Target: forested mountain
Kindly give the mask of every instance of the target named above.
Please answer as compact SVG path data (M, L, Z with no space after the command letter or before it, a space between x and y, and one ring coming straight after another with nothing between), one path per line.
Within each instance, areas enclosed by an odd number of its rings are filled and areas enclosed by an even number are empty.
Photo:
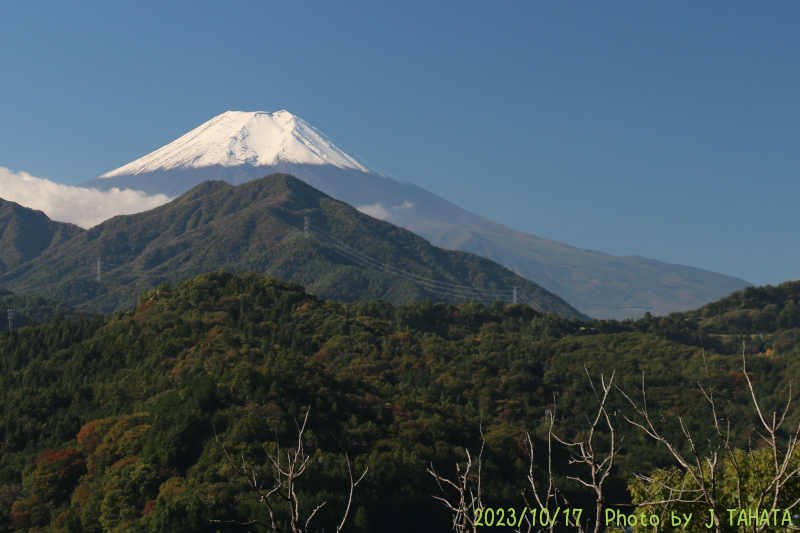
M31 260L0 276L0 282L12 290L24 292L35 290L85 310L111 311L134 304L139 293L164 281L172 283L218 268L267 273L283 279L302 283L312 292L322 297L349 301L382 298L396 303L428 297L446 301L482 300L489 303L497 299L512 301L515 286L520 299L567 317L584 317L556 295L488 260L471 254L438 249L417 235L364 214L290 176L277 174L234 187L224 182L205 182L171 202L147 212L115 217L62 243L51 245ZM306 216L310 222L307 234L303 230Z
M777 286L751 287L736 292L715 302L708 304L697 310L684 314L688 317L701 321L708 330L726 332L734 330L746 333L769 333L779 330L800 327L798 320L798 309L800 305L800 281L790 281Z
M98 189L127 188L172 196L183 193L205 180L223 180L235 185L276 172L291 174L334 198L347 202L362 211L417 233L437 246L474 253L501 264L563 298L588 315L600 318L641 317L646 312L659 315L695 308L749 285L745 280L693 267L673 264L633 255L620 257L593 250L588 250L509 228L468 211L412 183L392 179L379 170L339 149L329 138L300 118L283 109L275 113L230 111L215 117L170 143L136 160L83 184ZM495 175L487 174L484 178L486 191L491 190Z
M58 315L68 318L76 319L80 314L77 310L60 302L35 295L19 295L0 287L0 324L4 325L1 329L7 329L5 322L9 309L14 311L13 323L15 328L23 327L36 324L48 323Z
M464 465L466 447L475 460L485 435L482 469L484 505L520 508L532 457L534 478L546 481L546 421L553 415L561 439L581 438L597 405L584 365L596 383L615 372L615 384L639 400L644 377L649 411L661 420L664 434L680 443L679 414L700 444L715 437L708 407L695 383L711 381L736 445L747 447L754 417L742 379L742 342L756 393L770 410L784 399L792 377L798 376L799 328L780 329L763 338L736 324L705 330L706 317L684 314L622 322L569 320L518 305L435 304L425 301L395 306L383 301L344 304L317 299L295 284L250 274L238 276L220 270L171 286L166 283L141 295L136 308L104 317L65 319L0 334L0 525L15 531L240 531L242 527L211 520L268 520L267 509L225 458L224 452L249 465L266 465L265 451L290 450L306 413L305 449L310 458L304 477L298 480L303 516L325 500L309 531L334 529L347 503L348 457L356 474L370 468L355 494L345 532L447 532L453 517L435 496L440 490L426 470L432 465L444 477L454 476L456 461ZM632 409L617 392L608 403L623 440L606 496L610 502L631 502L626 486L634 473L670 464L664 451L623 421ZM564 476L586 474L558 446L553 457L558 479L575 507L593 507L592 497ZM794 285L758 292L796 294ZM719 317L736 310L727 302ZM792 323L799 318L796 310L786 315ZM524 444L529 432L534 453Z
M75 225L50 220L43 212L27 208L13 202L7 201L0 198L0 274L4 273L13 268L40 255L46 248L59 244L82 232L82 229Z

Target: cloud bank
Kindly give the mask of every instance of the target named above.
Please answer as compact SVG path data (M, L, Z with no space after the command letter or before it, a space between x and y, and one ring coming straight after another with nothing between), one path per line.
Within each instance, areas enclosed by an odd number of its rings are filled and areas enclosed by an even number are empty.
M87 229L117 215L139 213L167 203L172 199L162 194L149 196L141 191L114 188L108 191L64 185L44 179L31 176L24 172L17 173L0 166L0 198L14 202L29 208L43 211L52 220L72 223Z
M390 220L392 213L403 210L413 208L415 205L407 200L402 204L386 208L383 202L379 202L374 204L364 205L355 208L359 211L372 217L387 221Z

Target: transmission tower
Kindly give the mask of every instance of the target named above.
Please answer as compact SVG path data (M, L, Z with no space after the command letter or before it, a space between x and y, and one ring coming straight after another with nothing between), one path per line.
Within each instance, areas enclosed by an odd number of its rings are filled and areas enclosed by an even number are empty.
M518 304L517 291L517 286L513 287L513 298L512 303L516 304L517 302Z
M7 309L9 326L9 331L13 331L13 323L15 311L14 309Z
M96 280L98 284L101 282L101 262L98 258L96 265Z
M303 229L305 238L309 238L309 217L305 216L304 219L304 227Z

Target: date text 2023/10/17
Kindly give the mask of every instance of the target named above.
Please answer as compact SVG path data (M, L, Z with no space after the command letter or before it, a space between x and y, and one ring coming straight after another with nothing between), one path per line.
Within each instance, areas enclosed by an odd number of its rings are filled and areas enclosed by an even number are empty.
M558 523L562 523L567 526L579 524L582 513L582 509L530 509L526 507L516 508L487 508L475 509L475 526L504 526L517 527L526 522L533 527L551 527ZM728 516L723 516L722 520L727 519L729 525L760 526L766 524L776 526L793 527L793 517L789 510L771 509L727 509ZM658 515L643 513L629 515L618 510L606 509L604 519L606 526L631 527L638 525L648 526L657 526L661 524L661 519ZM692 513L672 513L664 518L674 527L686 528L693 517ZM704 525L708 528L713 527L721 519L711 509Z

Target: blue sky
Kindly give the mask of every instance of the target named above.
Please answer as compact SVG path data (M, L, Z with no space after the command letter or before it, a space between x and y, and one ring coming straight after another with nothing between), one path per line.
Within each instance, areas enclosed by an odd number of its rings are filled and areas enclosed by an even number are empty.
M619 255L635 254L738 276L759 285L800 278L800 179L800 4L795 0L758 4L750 2L568 2L540 1L400 3L368 2L91 2L51 3L10 1L0 4L0 166L66 184L78 184L141 157L225 110L288 110L318 128L347 151L474 212L517 229L577 246Z

